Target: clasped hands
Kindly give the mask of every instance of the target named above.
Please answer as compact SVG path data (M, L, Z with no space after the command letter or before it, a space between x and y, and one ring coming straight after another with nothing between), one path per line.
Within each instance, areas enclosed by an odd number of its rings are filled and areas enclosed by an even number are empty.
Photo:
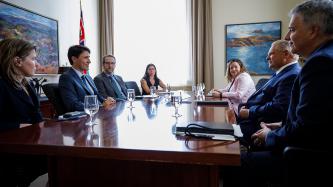
M267 135L270 131L281 127L281 122L274 123L270 123L261 122L261 124L260 125L262 129L259 130L251 136L251 138L256 146L264 146L266 142L265 140Z
M116 100L111 97L107 97L102 104L105 109L107 109L113 106L116 102Z

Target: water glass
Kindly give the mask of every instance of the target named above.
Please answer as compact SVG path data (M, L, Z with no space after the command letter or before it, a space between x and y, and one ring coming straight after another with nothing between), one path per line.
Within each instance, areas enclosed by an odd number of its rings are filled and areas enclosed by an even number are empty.
M178 109L181 103L181 96L179 95L172 95L171 98L171 102L175 109L175 113L174 113L173 117L179 117L183 115L179 114Z
M156 87L155 86L151 86L150 89L150 95L153 97L157 96L156 95Z
M86 113L89 115L89 119L90 118L88 123L86 123L86 125L91 126L93 126L93 116L97 113L99 109L99 105L97 97L97 95L86 95L84 101L84 109L85 113Z
M166 90L165 91L169 93L171 90L170 84L167 84L166 86Z
M133 89L127 89L127 99L130 103L130 104L128 108L134 108L132 104L132 103L135 99L135 90Z

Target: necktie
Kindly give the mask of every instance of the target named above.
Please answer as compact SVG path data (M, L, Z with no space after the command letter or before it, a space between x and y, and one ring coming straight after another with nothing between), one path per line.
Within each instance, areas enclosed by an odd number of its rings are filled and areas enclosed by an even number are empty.
M91 87L88 83L84 74L83 76L82 74L81 78L84 85L90 94L93 95L94 93L93 89Z
M110 76L112 81L110 82L112 82L112 86L115 92L116 92L117 98L124 99L126 99L126 97L122 91L120 86L116 80L116 79L113 75L111 76Z

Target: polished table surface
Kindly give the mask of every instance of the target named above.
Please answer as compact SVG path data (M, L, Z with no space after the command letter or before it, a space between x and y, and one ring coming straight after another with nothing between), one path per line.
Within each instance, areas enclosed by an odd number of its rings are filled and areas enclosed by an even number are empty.
M101 109L95 117L95 124L92 128L85 125L89 117L83 117L77 120L71 121L64 121L58 122L54 120L46 121L42 127L35 125L11 131L0 133L0 152L46 155L61 157L70 157L119 160L184 164L224 166L235 166L240 165L240 147L238 142L228 141L218 141L183 137L174 135L173 131L175 124L191 121L223 122L230 123L233 119L230 115L230 109L227 107L213 106L197 106L196 104L188 102L181 105L178 112L183 115L178 118L173 117L174 109L166 99L162 97L158 99L149 99L137 100L133 104L135 108L131 109L128 108L129 102L117 102L115 106L107 110Z

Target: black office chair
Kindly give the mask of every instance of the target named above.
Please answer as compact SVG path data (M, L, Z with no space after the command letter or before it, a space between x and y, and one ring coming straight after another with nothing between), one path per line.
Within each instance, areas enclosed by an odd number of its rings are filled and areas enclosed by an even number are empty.
M308 149L296 147L286 147L283 153L283 157L285 164L286 171L285 172L285 186L303 186L301 187L307 186L332 186L332 179L329 177L332 177L331 170L333 166L333 154L332 150L322 150Z
M142 95L140 90L136 82L134 81L127 81L126 83L125 81L126 88L129 89L134 89L135 91L135 95L137 96L141 96Z
M264 86L269 79L270 78L263 78L259 79L255 87L256 87L256 90L258 90L263 86Z
M58 86L58 83L48 83L50 84L46 84L42 85L42 88L45 94L48 98L49 100L55 108L56 112L56 116L62 115L62 114L66 113L65 107L61 98Z

